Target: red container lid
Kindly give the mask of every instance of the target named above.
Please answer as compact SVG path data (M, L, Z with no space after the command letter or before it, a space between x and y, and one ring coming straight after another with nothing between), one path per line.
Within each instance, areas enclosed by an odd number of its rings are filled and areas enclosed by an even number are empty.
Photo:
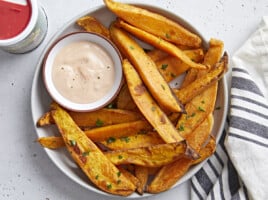
M27 0L25 5L16 2L11 2L3 0L0 0L0 40L3 40L12 38L16 36L24 30L28 24L30 20L31 16L31 6L28 0Z

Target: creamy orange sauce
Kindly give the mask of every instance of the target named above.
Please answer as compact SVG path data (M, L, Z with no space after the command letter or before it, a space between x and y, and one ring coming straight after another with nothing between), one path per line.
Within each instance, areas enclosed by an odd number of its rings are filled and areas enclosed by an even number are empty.
M60 50L56 56L53 64L52 75L52 80L56 88L60 94L71 101L75 103L91 103L96 101L100 99L108 93L112 86L115 79L115 73L114 64L111 57L103 48L96 44L91 42L85 41L77 41L79 42L74 42L67 45Z

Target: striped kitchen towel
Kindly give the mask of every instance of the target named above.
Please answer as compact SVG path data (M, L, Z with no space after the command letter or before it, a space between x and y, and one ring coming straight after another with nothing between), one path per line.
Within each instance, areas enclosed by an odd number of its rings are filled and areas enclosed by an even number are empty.
M213 199L217 200L240 199L268 200L268 88L268 17L264 17L258 29L233 56L231 65L232 67L232 77L230 95L230 107L224 131L215 153L207 161L204 165L191 180L191 199Z

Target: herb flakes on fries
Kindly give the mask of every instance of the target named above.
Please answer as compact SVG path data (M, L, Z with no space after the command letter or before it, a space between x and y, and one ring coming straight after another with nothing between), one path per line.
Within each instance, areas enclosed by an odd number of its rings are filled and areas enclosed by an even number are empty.
M214 118L213 114L218 90L218 82L224 75L228 69L228 55L224 51L224 43L219 40L212 38L207 49L201 45L205 42L199 36L186 29L178 23L162 15L140 7L108 0L103 0L108 9L116 15L117 19L111 23L109 27L104 26L98 19L92 16L83 16L75 22L82 30L98 33L110 40L116 45L123 57L124 84L121 89L111 108L103 108L90 112L76 112L65 110L55 103L51 104L50 110L43 114L37 122L39 128L55 124L59 134L38 138L37 140L43 147L52 149L56 152L58 148L66 148L74 161L94 185L101 190L116 195L127 196L136 191L141 195L145 193L159 193L170 188L193 167L215 153L216 142L211 132L214 124ZM185 73L183 82L175 88L170 87L169 82ZM154 48L146 51L136 38L150 45Z

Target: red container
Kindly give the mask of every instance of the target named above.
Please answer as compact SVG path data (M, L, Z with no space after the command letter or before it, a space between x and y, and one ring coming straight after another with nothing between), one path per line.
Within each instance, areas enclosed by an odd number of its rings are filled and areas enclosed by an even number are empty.
M43 40L46 34L47 30L47 18L45 13L42 7L38 5L36 0L29 0L25 1L26 4L17 3L0 0L0 48L11 53L23 53L28 52L32 50L38 46Z

